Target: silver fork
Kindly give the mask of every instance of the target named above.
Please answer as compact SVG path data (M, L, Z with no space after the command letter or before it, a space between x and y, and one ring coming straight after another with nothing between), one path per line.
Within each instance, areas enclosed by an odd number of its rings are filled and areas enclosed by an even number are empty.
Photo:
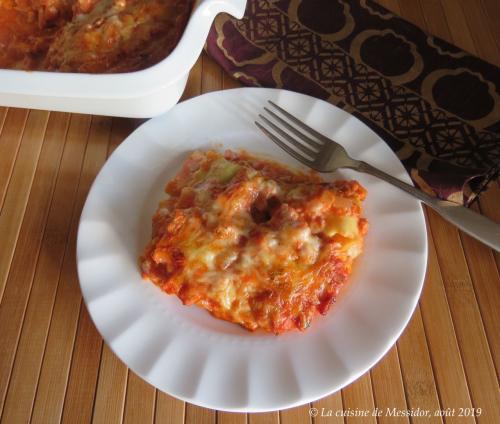
M348 168L375 176L391 184L412 195L433 209L446 219L468 234L484 243L497 251L500 251L500 225L471 210L452 202L437 199L410 185L403 182L365 162L351 158L343 147L339 144L316 131L282 108L271 101L268 102L275 112L266 107L263 108L271 119L261 114L258 115L263 123L256 121L255 123L271 140L301 163L319 172L332 172L339 168Z

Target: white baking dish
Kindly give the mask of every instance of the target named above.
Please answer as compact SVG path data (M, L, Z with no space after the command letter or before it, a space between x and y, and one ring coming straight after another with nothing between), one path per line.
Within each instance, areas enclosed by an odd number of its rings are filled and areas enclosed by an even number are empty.
M226 12L239 19L243 16L247 0L197 0L182 37L175 49L163 60L157 64L144 70L134 72L117 74L88 74L8 70L0 69L0 105L28 108L129 117L152 117L165 112L177 103L185 87L190 70L196 61L204 45L211 25L217 14Z

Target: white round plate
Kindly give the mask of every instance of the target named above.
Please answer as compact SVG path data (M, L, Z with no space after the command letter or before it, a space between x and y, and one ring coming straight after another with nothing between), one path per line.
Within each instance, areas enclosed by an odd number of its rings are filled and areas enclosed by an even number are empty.
M283 106L313 127L342 144L353 156L366 161L405 181L411 182L399 160L380 138L359 120L338 108L314 98L282 90L243 88L204 95L177 105L167 114L146 122L124 141L111 156L95 180L82 213L78 234L77 257L79 278L85 302L96 327L111 348L134 372L159 389L182 400L218 410L254 412L283 409L310 402L341 389L364 373L378 361L395 342L406 325L417 303L423 284L427 255L426 227L420 203L395 188L372 177L346 170L338 172L334 178L357 178L368 190L364 213L370 224L364 252L358 259L349 285L327 315L317 317L306 332L295 331L279 336L249 332L236 325L216 319L200 308L183 306L177 297L167 295L152 284L141 279L137 260L151 236L151 218L164 194L165 183L174 176L190 152L196 149L221 148L242 149L300 168L298 163L264 137L253 123L268 99Z

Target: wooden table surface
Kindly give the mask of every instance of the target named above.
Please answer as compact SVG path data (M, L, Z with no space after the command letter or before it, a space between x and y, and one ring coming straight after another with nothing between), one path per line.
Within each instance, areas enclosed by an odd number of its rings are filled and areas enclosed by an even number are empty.
M186 404L157 390L136 376L110 350L96 331L83 304L76 273L75 242L79 216L91 183L108 156L141 121L135 120L8 108L0 108L0 412L3 423L88 423L225 423L356 423L461 422L498 423L500 419L498 372L500 368L500 304L499 255L457 230L431 211L426 211L429 239L429 258L426 282L421 299L406 330L397 343L375 367L342 391L308 405L284 411L264 414L229 414ZM385 0L380 3L423 28L499 66L500 60L500 6L498 0ZM211 59L203 54L192 71L184 98L237 86ZM500 190L495 184L475 208L499 223L500 219ZM388 417L387 409L399 411L411 410L448 411L448 418ZM383 416L358 419L320 416L358 410L371 410L378 407ZM310 419L310 407L319 409L319 417ZM458 416L469 412L474 408L477 416Z

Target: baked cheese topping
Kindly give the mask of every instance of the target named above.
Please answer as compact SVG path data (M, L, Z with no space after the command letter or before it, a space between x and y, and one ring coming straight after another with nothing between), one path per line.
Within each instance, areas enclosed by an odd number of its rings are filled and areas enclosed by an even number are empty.
M260 329L278 334L296 328L303 330L309 326L314 314L326 313L350 274L353 261L362 251L363 237L367 230L367 221L361 217L361 203L367 193L357 181L322 182L317 175L293 172L275 163L253 157L245 153L207 151L192 153L176 177L166 187L169 198L161 202L153 220L153 237L140 261L143 275L168 293L177 295L185 305L195 304L206 309L216 317L236 323L250 330Z
M194 0L0 0L0 68L92 73L128 72L145 68L160 61L172 51L180 38L188 19Z

